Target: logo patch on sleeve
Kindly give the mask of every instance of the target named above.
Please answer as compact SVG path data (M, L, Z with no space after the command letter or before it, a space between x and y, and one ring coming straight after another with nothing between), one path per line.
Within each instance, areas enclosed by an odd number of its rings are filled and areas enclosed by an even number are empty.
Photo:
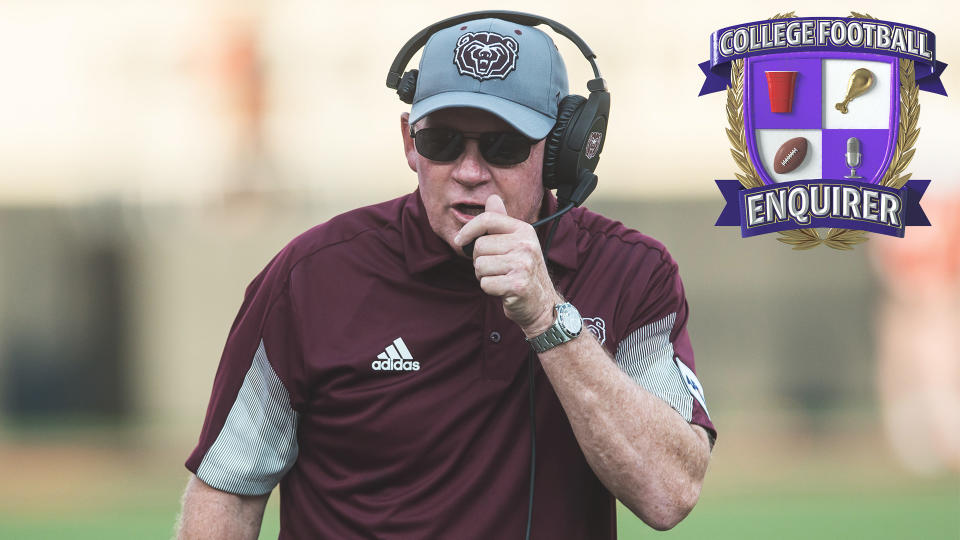
M709 413L705 401L705 397L701 383L693 371L681 361L679 357L675 357L676 364L685 383L692 396L698 401L709 418Z
M481 81L494 78L505 79L509 73L515 69L518 56L518 42L511 37L491 32L469 32L464 34L458 39L454 54L454 61L460 75L468 75Z
M586 317L582 319L585 327L594 335L601 345L603 345L605 341L605 321L599 317Z

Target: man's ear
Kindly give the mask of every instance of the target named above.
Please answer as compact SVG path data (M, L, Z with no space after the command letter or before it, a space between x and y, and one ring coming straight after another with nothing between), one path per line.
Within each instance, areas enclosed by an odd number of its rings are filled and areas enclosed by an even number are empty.
M404 152L408 165L412 171L417 172L417 153L414 144L414 139L410 136L409 115L408 111L401 114L400 120L401 136L402 134Z

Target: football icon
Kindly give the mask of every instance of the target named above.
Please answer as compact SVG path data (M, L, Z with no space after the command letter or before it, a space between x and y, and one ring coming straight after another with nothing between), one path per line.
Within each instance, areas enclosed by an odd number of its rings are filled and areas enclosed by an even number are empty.
M788 173L798 168L804 160L806 156L808 147L808 142L806 138L802 137L797 137L788 140L779 147L774 157L774 171L779 174Z

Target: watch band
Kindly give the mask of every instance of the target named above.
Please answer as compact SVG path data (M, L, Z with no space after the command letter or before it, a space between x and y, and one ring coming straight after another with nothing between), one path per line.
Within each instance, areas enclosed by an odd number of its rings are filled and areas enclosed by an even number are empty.
M544 332L537 336L528 340L535 352L540 353L566 342L572 339L560 328L556 322Z

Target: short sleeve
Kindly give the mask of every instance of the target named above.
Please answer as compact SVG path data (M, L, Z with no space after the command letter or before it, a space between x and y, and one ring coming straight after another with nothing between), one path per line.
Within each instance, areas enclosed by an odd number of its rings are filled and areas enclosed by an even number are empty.
M688 422L707 428L712 440L716 438L716 430L710 418L703 388L696 374L693 351L687 329L689 309L676 263L664 253L652 271L638 271L635 293L626 295L633 303L624 307L624 314L630 320L620 335L624 336L617 345L615 359L619 367L645 389L666 402ZM638 297L634 294L638 291L643 291Z
M296 326L297 321L289 295L285 253L281 252L248 286L241 308L232 326L219 365L199 442L184 465L200 479L216 489L241 495L262 495L270 492L296 461L298 453L297 426L302 403L299 390L303 363Z

